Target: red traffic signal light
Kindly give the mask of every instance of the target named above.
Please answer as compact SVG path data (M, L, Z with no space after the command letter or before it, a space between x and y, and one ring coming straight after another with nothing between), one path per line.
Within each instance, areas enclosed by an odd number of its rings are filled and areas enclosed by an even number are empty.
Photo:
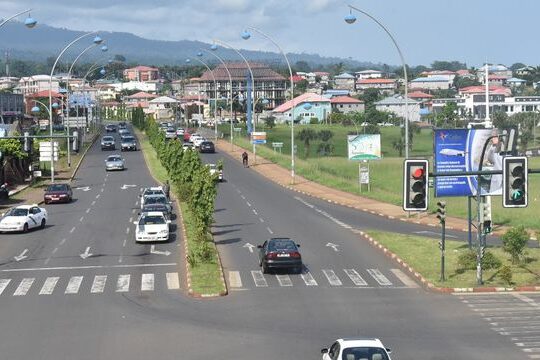
M403 205L403 209L407 211L425 211L428 207L428 192L429 164L427 160L405 160L404 167L404 176Z

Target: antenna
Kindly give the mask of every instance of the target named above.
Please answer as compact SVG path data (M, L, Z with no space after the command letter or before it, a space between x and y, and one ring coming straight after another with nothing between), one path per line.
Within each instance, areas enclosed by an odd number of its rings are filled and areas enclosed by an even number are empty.
M8 77L10 76L9 67L9 50L6 50L5 53L5 67L6 77Z

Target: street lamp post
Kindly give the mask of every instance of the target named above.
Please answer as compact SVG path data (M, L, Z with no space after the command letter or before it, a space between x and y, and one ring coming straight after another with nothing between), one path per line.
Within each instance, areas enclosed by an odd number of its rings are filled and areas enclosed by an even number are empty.
M409 118L408 95L408 81L407 68L405 60L402 52L397 42L394 37L390 32L383 24L370 14L352 5L348 5L351 11L344 19L347 24L352 24L356 21L356 17L352 14L352 10L358 11L366 16L375 22L379 26L383 29L390 38L397 50L401 60L404 74L405 88L404 92L405 94L405 157L408 158L409 156Z
M295 108L294 99L294 84L292 71L291 67L290 62L286 54L276 41L267 34L260 30L251 26L246 28L259 34L264 37L276 46L285 59L289 72L289 77L291 90L290 93L292 107L291 108L291 172L291 183L294 184L295 182L295 163L294 140L294 112ZM248 40L252 36L247 30L242 33L242 39Z
M48 106L42 102L34 99L34 107L31 108L31 112L34 113L39 113L40 109L41 108L35 104L37 104L41 105L47 112L50 116L51 112L49 106ZM50 141L51 149L51 155L50 153L51 159L55 160L54 159L54 145L51 136L51 143ZM57 109L59 105L55 103L50 106L55 109ZM48 125L52 128L52 122ZM51 171L53 170L52 168Z
M4 26L6 23L15 18L23 14L29 13L32 9L27 9L9 17L0 23L0 27ZM37 23L37 21L33 18L29 14L24 23L26 27L31 28L35 27Z
M62 55L74 44L80 40L88 36L93 35L98 33L96 32L89 32L91 33L86 33L78 37L65 46L59 54L56 59L51 70L49 81L49 111L50 129L51 145L52 147L53 135L53 129L52 123L53 125L52 108L52 78L57 64ZM51 157L51 182L54 183L54 159L55 158ZM93 42L96 43L101 43L102 39L96 35Z

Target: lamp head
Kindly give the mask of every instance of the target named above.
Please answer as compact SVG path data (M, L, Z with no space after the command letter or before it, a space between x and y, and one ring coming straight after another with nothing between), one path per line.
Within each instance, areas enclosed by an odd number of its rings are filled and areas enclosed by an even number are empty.
M106 73L106 71L103 67L100 71L101 76L102 75L105 75Z
M199 57L202 57L203 55L203 53L199 51L196 55Z
M241 35L241 37L245 40L246 40L250 39L251 35L247 30L244 30Z
M101 47L101 51L103 52L107 52L108 51L108 47L106 45L102 45Z
M352 15L352 9L351 9L349 14L344 17L345 22L349 24L351 24L355 23L356 19L356 17L353 13Z
M210 49L214 51L218 49L218 46L216 44L212 44L210 48Z
M262 99L261 102L264 106L265 105L269 104L269 100L265 98L266 99Z
M99 36L97 34L93 40L94 43L97 44L101 44L103 41L103 39Z
M37 22L35 19L30 16L30 13L27 18L26 18L24 23L27 28L34 28L36 26Z
M189 58L185 60L185 61L188 65L191 61Z
M53 103L52 103L51 107L54 109L58 109L59 105L59 104L55 102Z
M33 113L37 113L40 112L40 108L37 106L35 106L31 108L31 112Z

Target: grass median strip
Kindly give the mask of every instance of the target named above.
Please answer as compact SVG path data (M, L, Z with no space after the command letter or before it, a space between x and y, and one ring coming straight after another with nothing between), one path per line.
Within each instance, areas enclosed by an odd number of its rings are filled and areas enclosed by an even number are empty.
M431 283L438 287L463 288L477 287L476 280L476 268L464 269L459 259L467 255L470 251L466 243L458 241L446 241L445 269L446 281L440 281L441 261L441 254L438 243L440 239L370 230L366 232L375 240L399 257ZM540 248L528 248L524 258L519 264L512 264L509 254L505 253L501 247L488 247L486 253L490 253L501 262L501 266L493 269L486 269L483 273L484 286L493 287L539 286L540 281ZM502 275L505 265L511 269L511 281L505 281Z
M203 295L212 295L224 293L225 289L222 280L222 271L218 259L217 249L210 234L208 234L210 246L209 249L210 253L209 260L204 262L188 262L188 271L190 272L191 284L191 289L194 294ZM140 147L143 152L150 171L161 183L168 179L168 175L166 169L161 165L156 152L150 143L146 135L140 131L136 131L139 141ZM197 230L194 224L191 212L186 204L179 201L183 217L182 220L184 224L186 232L186 239L183 240L187 242L188 253L197 248L196 237ZM180 224L177 229L177 233L181 231Z

